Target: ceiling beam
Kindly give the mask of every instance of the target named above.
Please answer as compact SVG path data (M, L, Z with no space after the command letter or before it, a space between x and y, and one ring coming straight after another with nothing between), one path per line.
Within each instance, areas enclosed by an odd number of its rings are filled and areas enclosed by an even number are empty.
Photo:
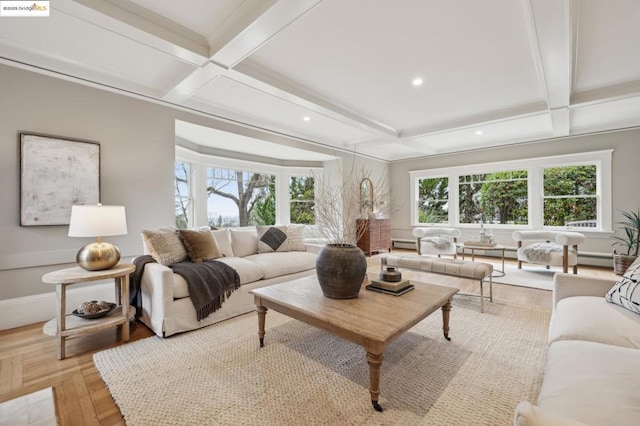
M569 110L572 83L573 39L573 21L571 13L571 0L523 0L533 59L546 97L554 128L554 136L568 135L570 131Z
M636 97L640 96L640 80L636 80L611 86L603 87L582 92L574 93L571 99L571 106L574 107L584 106L588 104L594 104L615 101L628 98Z
M210 39L212 46L211 61L226 68L233 68L281 31L318 5L323 0L279 0L274 2L268 1L272 4L256 17L249 23L244 22L235 27L235 36L228 35L234 33L234 29L230 29L222 36L214 40ZM262 2L252 2L258 4Z
M182 103L192 96L199 90L211 82L216 78L225 73L225 69L212 63L208 63L204 67L196 69L181 81L168 90L162 97L163 100L174 103Z
M553 136L566 136L570 134L570 111L568 107L561 107L559 108L554 108L550 110L551 119L553 128Z

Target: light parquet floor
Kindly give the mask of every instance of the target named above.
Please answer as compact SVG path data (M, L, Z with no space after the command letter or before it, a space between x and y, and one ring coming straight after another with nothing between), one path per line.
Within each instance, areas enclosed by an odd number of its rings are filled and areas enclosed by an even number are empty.
M119 332L114 329L104 331L90 335L67 340L67 359L57 361L55 339L42 333L43 322L0 332L0 403L50 386L54 388L56 409L60 425L124 425L123 419L109 392L94 365L92 358L94 353L101 350L123 344L119 339ZM498 284L494 284L494 297L498 299L544 306L551 306L552 296L550 291L541 290ZM472 280L411 271L408 278L460 288L462 293L479 294L478 282ZM148 337L154 334L142 324L136 321L131 328L131 341ZM582 271L587 271L595 276L617 279L610 269L582 267ZM379 255L368 258L368 271L373 274L377 274L380 268ZM413 251L395 250L410 253Z

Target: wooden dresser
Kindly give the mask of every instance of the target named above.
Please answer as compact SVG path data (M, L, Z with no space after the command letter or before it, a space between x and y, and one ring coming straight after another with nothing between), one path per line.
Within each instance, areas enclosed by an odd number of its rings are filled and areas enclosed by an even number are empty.
M358 219L357 222L358 229L363 229L362 235L359 239L357 244L359 248L364 251L365 255L370 256L373 252L377 252L382 250L391 251L391 240L390 219Z

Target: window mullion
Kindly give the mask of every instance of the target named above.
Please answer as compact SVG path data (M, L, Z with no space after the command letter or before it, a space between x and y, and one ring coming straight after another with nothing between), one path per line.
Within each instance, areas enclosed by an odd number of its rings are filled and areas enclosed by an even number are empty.
M448 174L449 182L449 190L448 213L448 224L451 226L459 226L459 175L454 173Z
M544 197L543 174L543 168L538 167L528 169L529 182L528 201L528 215L530 228L538 229L543 227L543 204Z

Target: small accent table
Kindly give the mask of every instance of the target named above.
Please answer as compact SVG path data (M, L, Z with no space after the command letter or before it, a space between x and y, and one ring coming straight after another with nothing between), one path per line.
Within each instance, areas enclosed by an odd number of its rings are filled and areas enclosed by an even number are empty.
M42 280L45 284L56 284L57 308L57 317L44 324L43 333L57 337L57 357L60 361L65 358L65 342L66 338L95 332L114 327L122 327L122 341L128 341L130 337L129 322L135 314L135 309L129 306L129 274L135 270L135 266L131 264L119 264L110 269L101 271L88 271L79 267L64 269L44 274ZM66 287L75 284L100 280L114 278L115 284L116 303L120 305L104 317L95 319L85 319L71 315L66 315Z
M465 250L470 250L472 257L472 261L475 261L475 250L496 250L501 251L502 255L502 269L498 270L494 268L494 270L491 276L494 277L505 277L505 251L506 247L502 245L488 246L476 246L468 244L462 243L456 246L461 249L462 259L463 261L465 258Z

